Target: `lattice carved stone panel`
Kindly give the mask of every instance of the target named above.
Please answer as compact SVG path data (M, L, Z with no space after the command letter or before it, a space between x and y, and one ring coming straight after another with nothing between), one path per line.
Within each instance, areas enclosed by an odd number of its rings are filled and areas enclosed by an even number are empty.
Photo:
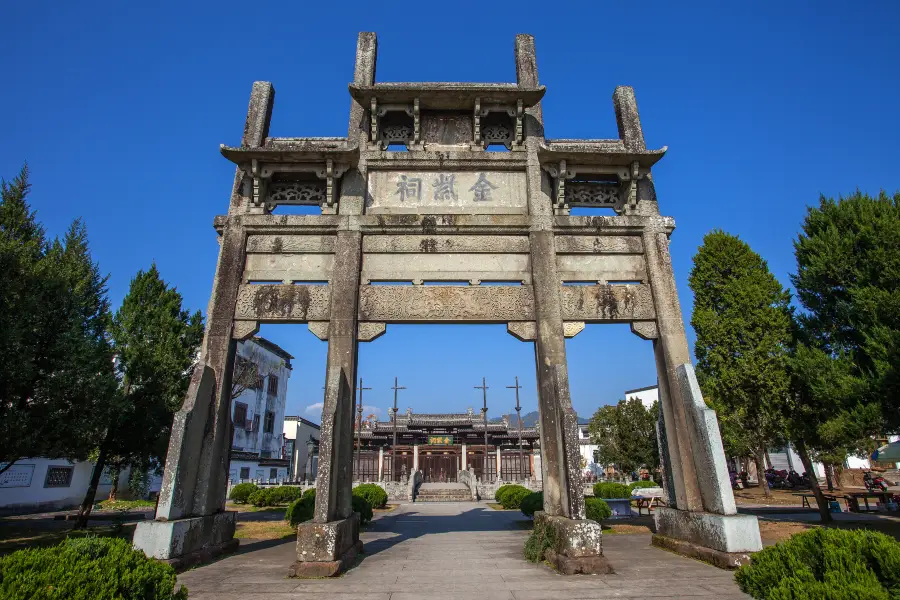
M282 321L302 322L313 321L327 321L330 317L330 286L322 285L249 285L242 285L239 291L236 305L235 318L239 320Z
M652 320L656 318L650 286L645 284L630 285L561 286L561 299L563 318L572 321L580 320L588 322L612 321Z
M382 321L390 323L439 322L500 322L533 320L534 316L532 286L470 286L380 286L360 286L359 317L361 321Z
M269 185L266 203L272 205L320 205L326 202L326 184L322 182L301 182L274 182Z
M613 207L617 205L619 201L619 188L618 184L610 183L592 183L569 182L566 186L565 191L566 203L571 206L594 207Z

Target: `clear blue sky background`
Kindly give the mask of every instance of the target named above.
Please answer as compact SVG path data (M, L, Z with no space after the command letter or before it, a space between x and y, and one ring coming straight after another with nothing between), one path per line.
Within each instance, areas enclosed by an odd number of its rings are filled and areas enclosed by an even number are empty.
M513 36L522 31L535 35L541 83L548 89L543 105L548 137L616 137L611 95L617 84L635 87L648 147L670 146L654 173L661 209L678 223L671 246L685 320L690 321L691 295L686 283L692 257L706 232L716 227L739 235L762 255L785 286L794 267L792 244L807 205L825 196L899 189L900 5L896 2L765 2L536 4L532 13L524 2L465 8L436 3L409 4L262 2L3 2L0 56L5 81L0 99L0 174L10 179L27 159L32 171L32 202L51 235L60 234L76 216L86 220L96 261L110 274L110 298L118 306L134 273L156 261L164 277L183 294L187 307L206 310L217 254L212 218L226 211L234 169L218 152L218 143L239 144L252 80L272 80L277 90L272 136L345 136L357 31L370 30L379 33L378 81L514 81ZM513 377L519 375L525 411L536 409L533 346L516 341L499 326L402 326L360 349L360 374L370 388L365 400L385 417L395 374L406 387L399 404L421 412L456 411L481 404L480 377L488 377L490 414L508 413L514 404ZM621 326L591 326L568 343L573 403L587 417L601 404L615 402L624 390L656 383L651 347ZM262 332L297 356L289 390L289 411L318 421L320 414L305 408L320 401L326 348L302 326L265 326Z

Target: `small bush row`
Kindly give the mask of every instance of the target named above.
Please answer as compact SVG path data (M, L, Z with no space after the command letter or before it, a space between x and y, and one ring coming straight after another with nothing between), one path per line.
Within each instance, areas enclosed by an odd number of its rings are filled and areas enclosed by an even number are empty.
M386 506L388 498L386 491L378 485L370 483L362 484L353 489L353 494L365 498L369 503L372 508L383 508Z
M256 485L252 483L239 483L232 488L228 498L233 502L243 504L247 503L251 494L261 489Z
M275 487L268 487L259 489L250 494L248 498L248 503L256 507L263 507L276 506L288 504L301 497L302 493L301 488L294 486L279 486Z
M534 492L525 497L521 502L520 507L521 512L530 518L534 518L534 513L543 509L543 491Z
M353 489L352 504L352 510L360 514L360 524L368 524L374 516L373 505L369 498L374 498L374 502L380 503L378 507L383 507L387 501L387 495L379 486L372 484L363 484ZM303 493L302 497L295 500L288 506L285 516L286 520L294 527L298 524L312 519L314 515L316 491L314 487ZM376 493L372 488L380 490L381 494Z
M144 553L133 549L130 542L120 538L81 537L70 538L55 546L21 550L0 558L0 598L39 600L185 600L188 596L187 590L183 585L176 591L176 573L172 567L158 560L147 558Z
M612 510L604 500L596 497L586 497L585 500L586 518L599 522L612 516Z

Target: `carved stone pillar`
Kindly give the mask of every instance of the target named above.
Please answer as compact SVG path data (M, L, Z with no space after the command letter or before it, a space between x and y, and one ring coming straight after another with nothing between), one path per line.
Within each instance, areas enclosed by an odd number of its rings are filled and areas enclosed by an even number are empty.
M585 512L577 428L577 416L571 405L560 292L561 281L557 269L550 182L541 168L537 152L544 132L540 106L528 110L525 122L526 139L528 208L530 219L530 251L536 328L535 349L539 404L544 510L535 515L536 522L540 520L553 529L558 542L554 551L546 557L564 572L604 573L610 570L602 554L601 529L596 522L585 519ZM533 37L519 34L516 38L516 61L517 79L520 86L533 87L539 85Z
M133 540L134 546L152 557L168 561L178 569L236 549L239 542L234 539L235 513L224 511L233 427L231 421L231 381L236 345L233 335L234 312L246 254L246 234L241 222L242 204L240 186L242 174L237 170L229 212L223 232L213 289L207 313L207 322L199 361L195 368L183 405L174 418L155 521L138 523ZM270 83L257 82L253 86L242 143L246 147L259 147L268 134L274 91Z

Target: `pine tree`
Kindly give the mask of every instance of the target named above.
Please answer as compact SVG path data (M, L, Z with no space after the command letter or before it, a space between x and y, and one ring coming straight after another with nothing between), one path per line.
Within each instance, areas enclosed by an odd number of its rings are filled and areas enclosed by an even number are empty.
M37 456L85 459L102 431L103 415L115 384L106 329L109 318L105 279L91 258L85 227L77 220L63 239L49 243L26 199L30 189L27 166L12 182L0 184L0 273L4 274L0 292L0 350L5 358L0 363L0 464L1 473L22 457Z
M798 271L792 278L804 311L798 316L797 343L791 362L793 374L793 393L788 411L791 436L795 441L807 471L811 470L813 457L830 463L849 454L863 454L872 450L873 436L880 433L897 431L900 426L900 404L896 400L900 391L900 296L896 293L900 286L900 194L889 196L883 192L875 199L858 191L846 199L820 198L819 206L809 208L800 234L794 244ZM815 491L823 521L831 520L826 500L816 486Z
M111 330L120 381L120 400L116 409L109 419L107 433L99 449L98 468L82 507L80 525L84 526L93 503L101 466L108 465L114 484L110 499L115 499L118 474L126 468L141 469L161 466L165 458L173 415L179 409L188 386L191 372L203 335L202 315L199 311L192 314L182 308L182 296L162 280L155 264L148 271L139 271L131 282L129 290L113 320Z
M694 260L689 282L694 294L694 306L691 323L697 335L695 350L699 383L707 400L719 414L724 443L733 451L750 451L755 458L760 481L767 496L769 492L763 477L765 450L784 439L783 410L789 395L790 379L787 362L791 342L792 322L789 294L771 273L765 261L739 238L718 229L707 234Z

